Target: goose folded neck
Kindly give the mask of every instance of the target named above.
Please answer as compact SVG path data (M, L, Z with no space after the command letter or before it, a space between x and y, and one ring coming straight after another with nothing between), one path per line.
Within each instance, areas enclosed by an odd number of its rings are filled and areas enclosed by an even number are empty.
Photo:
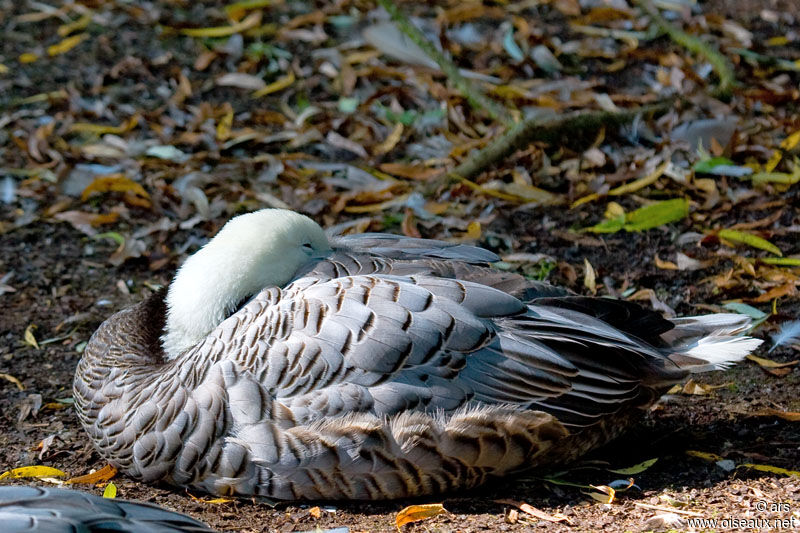
M174 359L201 342L216 327L235 310L238 304L267 287L281 287L291 280L299 269L310 260L331 250L323 230L309 218L294 212L275 209L266 209L231 219L212 240L185 261L170 285L167 296L167 317L165 330L161 338L166 358Z

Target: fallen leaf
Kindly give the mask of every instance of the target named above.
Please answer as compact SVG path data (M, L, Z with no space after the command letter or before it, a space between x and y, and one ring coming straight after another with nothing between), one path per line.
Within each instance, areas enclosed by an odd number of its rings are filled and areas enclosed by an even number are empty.
M252 95L253 98L259 98L282 90L292 85L296 80L295 76L293 71L289 71L288 74L267 85L261 89L255 91Z
M766 408L748 414L751 416L765 416L763 417L771 416L778 417L791 422L800 422L800 412L781 411L781 410L770 408Z
M759 365L764 368L780 368L793 366L799 364L800 360L796 360L788 362L779 362L772 360L755 356L751 354L746 356L747 359L757 363Z
M424 504L420 505L411 505L401 510L396 517L396 526L399 530L403 526L410 523L429 519L445 512L446 512L442 504Z
M686 382L682 388L681 393L689 395L707 395L712 393L716 389L727 387L731 385L731 383L727 383L720 385L712 385L699 383L691 379Z
M261 24L262 18L262 11L255 11L239 22L229 26L198 28L186 28L178 30L181 33L193 37L209 37L214 38L221 37L225 37L251 29Z
M66 472L52 467L44 466L26 466L9 470L0 474L0 480L8 478L11 479L31 478L60 477L65 477L67 476Z
M109 464L107 464L102 468L91 473L71 478L65 481L66 484L95 484L107 481L113 478L117 473L116 468Z
M33 331L38 328L35 324L31 324L26 327L23 337L25 344L33 347L36 349L40 348L38 343L35 337Z
M769 465L757 464L749 463L745 463L737 466L737 468L750 468L755 470L767 472L780 474L788 476L796 477L800 477L800 471L795 471Z
M24 391L25 389L24 385L15 377L9 374L5 373L0 373L0 378L4 379L14 384L20 391Z
M728 229L722 229L718 231L717 236L721 239L740 243L764 250L779 256L783 255L779 248L765 239L752 234L741 231Z
M580 491L589 496L593 499L599 502L606 504L610 504L614 501L616 492L615 489L605 485L598 485L600 486L591 485L593 491Z
M90 36L86 33L82 33L64 39L59 43L49 46L47 50L49 56L54 56L66 53L75 47Z
M693 450L686 450L685 453L690 456L695 457L711 462L716 462L720 461L725 459L724 458L716 454L704 452Z
M679 269L678 265L670 261L661 260L657 253L654 257L654 261L657 268L668 270L677 270Z
M112 499L116 498L117 494L117 486L113 483L109 483L105 488L102 496L103 498Z
M588 259L584 257L584 262L585 272L583 285L593 294L596 294L597 289L596 286L596 276L595 271Z
M116 192L128 192L146 198L150 197L142 185L128 178L121 173L97 177L83 191L81 195L81 200L86 201L93 193Z
M511 505L518 508L524 512L538 519L554 523L563 522L571 523L568 517L559 513L553 514L549 514L534 507L527 503L517 501L508 499L493 500L500 504Z
M316 506L313 507L309 509L309 514L313 517L317 519L321 518L321 511L320 507Z
M658 460L658 458L653 458L627 468L619 469L608 469L609 472L611 472L623 475L632 475L640 473L646 470L655 464Z

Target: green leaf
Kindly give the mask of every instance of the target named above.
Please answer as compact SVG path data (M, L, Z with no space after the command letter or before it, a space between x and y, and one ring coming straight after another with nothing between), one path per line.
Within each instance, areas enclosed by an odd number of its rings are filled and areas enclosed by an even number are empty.
M698 162L693 165L693 171L700 173L710 173L716 166L721 165L736 165L733 161L727 158L723 157L711 157L713 158L704 159Z
M748 245L760 249L764 250L779 256L782 256L782 252L777 246L762 238L752 234L736 230L727 229L723 229L718 232L719 238Z
M762 311L754 307L744 303L736 302L730 302L723 305L724 308L735 312L736 313L743 314L755 320L760 320L766 318L768 315Z
M614 233L623 229L625 222L625 216L624 214L620 216L612 219L607 219L591 227L586 229L586 231L590 231L596 233Z
M677 198L654 203L611 219L607 219L600 223L585 230L597 233L614 233L622 229L629 231L642 231L661 226L685 218L688 214L688 201L683 198Z
M645 206L627 214L624 229L628 231L641 231L661 226L685 218L688 214L688 201L684 198L677 198L659 202Z
M760 258L759 260L767 264L781 266L800 266L800 259L796 258L785 258L781 257L777 258L773 258Z
M357 110L359 103L359 99L354 97L341 97L338 103L339 110L343 113L352 114Z
M646 470L658 461L658 458L653 458L627 468L619 469L608 469L609 472L611 472L623 475L632 475L640 473Z

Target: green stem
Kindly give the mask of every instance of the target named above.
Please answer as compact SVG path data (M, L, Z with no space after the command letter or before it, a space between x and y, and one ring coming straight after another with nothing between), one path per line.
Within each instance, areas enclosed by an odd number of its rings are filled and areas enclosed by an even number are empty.
M425 191L432 194L441 187L450 183L471 179L493 165L533 142L539 141L554 145L569 144L577 138L583 138L603 127L614 129L633 121L636 116L653 114L665 111L673 105L675 100L671 99L656 104L623 111L576 112L563 117L543 119L539 117L531 117L513 125L510 129L483 148L472 154L450 172L428 186Z
M694 53L703 56L713 67L719 79L719 85L714 92L715 96L726 100L730 98L735 81L735 77L732 65L726 57L711 45L670 24L660 13L650 0L634 0L648 15L660 30L665 33L676 43Z

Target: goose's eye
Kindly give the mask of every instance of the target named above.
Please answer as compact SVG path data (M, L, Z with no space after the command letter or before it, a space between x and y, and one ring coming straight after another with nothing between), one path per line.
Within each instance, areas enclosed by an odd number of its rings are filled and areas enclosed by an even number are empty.
M304 252L305 253L310 255L315 251L310 243L303 243L301 247Z

